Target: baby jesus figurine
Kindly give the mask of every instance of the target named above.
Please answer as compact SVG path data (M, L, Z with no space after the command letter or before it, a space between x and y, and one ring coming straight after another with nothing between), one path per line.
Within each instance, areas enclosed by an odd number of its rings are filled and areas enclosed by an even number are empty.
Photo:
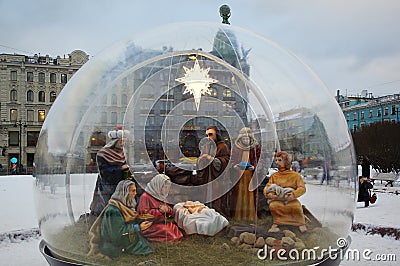
M207 207L203 204L197 201L196 202L190 201L186 201L183 206L183 207L187 208L190 213L192 214L197 212L199 213L204 209Z
M217 212L213 209L209 208L202 203L198 201L189 201L182 202L175 204L174 209L174 219L177 225L184 230L187 235L195 234L199 234L204 235L213 236L219 232L229 224L226 218Z

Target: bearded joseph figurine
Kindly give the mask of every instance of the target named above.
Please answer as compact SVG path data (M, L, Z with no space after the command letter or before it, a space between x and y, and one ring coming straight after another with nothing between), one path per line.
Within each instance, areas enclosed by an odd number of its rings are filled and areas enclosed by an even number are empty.
M297 226L300 232L308 231L305 225L305 218L301 204L297 198L298 198L306 192L305 184L301 176L297 172L290 170L290 162L288 152L276 152L276 164L279 171L271 175L269 181L263 191L264 195L268 199L270 211L273 217L273 224L269 230L269 232L280 232L279 226L284 225ZM287 191L285 197L277 194L277 186L278 186ZM274 184L274 189L268 189Z

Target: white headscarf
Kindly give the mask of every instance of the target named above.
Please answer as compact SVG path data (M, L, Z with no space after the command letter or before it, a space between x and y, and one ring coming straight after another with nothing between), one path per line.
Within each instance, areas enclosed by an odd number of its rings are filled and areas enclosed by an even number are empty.
M163 174L159 174L155 176L151 179L151 180L147 185L145 189L145 191L154 197L160 200L165 200L168 195L168 191L165 192L165 194L162 194L161 190L165 184L171 184L170 178L167 175Z
M118 183L114 193L112 194L111 199L113 199L119 201L124 205L130 208L135 208L136 204L136 202L135 198L130 199L129 196L129 188L132 184L136 184L133 181L129 180L123 180Z

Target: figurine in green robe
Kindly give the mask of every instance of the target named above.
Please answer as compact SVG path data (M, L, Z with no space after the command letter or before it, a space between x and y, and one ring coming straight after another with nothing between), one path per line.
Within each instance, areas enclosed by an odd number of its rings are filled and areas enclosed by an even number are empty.
M89 232L90 238L90 246L89 255L95 255L99 253L112 258L120 256L123 254L146 255L153 252L146 239L140 233L148 228L152 223L150 217L140 217L134 208L136 205L135 197L136 193L136 188L135 183L129 180L124 180L119 182L107 205L92 226Z

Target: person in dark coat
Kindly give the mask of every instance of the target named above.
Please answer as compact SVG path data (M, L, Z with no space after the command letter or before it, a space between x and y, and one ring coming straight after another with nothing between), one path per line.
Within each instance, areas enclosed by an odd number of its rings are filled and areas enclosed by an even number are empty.
M123 149L123 142L129 132L121 127L118 127L108 133L110 140L103 148L98 151L96 158L99 171L98 177L96 183L92 202L90 206L91 213L95 218L99 215L107 204L115 190L119 182L129 177L130 177L129 166L127 165L125 155Z
M358 202L365 202L365 206L363 207L368 207L370 198L369 189L373 189L373 185L371 183L369 178L364 178L363 176L359 176L359 187L358 198Z
M362 168L362 176L366 178L369 178L370 176L370 163L368 159L364 157L362 160L361 166Z

